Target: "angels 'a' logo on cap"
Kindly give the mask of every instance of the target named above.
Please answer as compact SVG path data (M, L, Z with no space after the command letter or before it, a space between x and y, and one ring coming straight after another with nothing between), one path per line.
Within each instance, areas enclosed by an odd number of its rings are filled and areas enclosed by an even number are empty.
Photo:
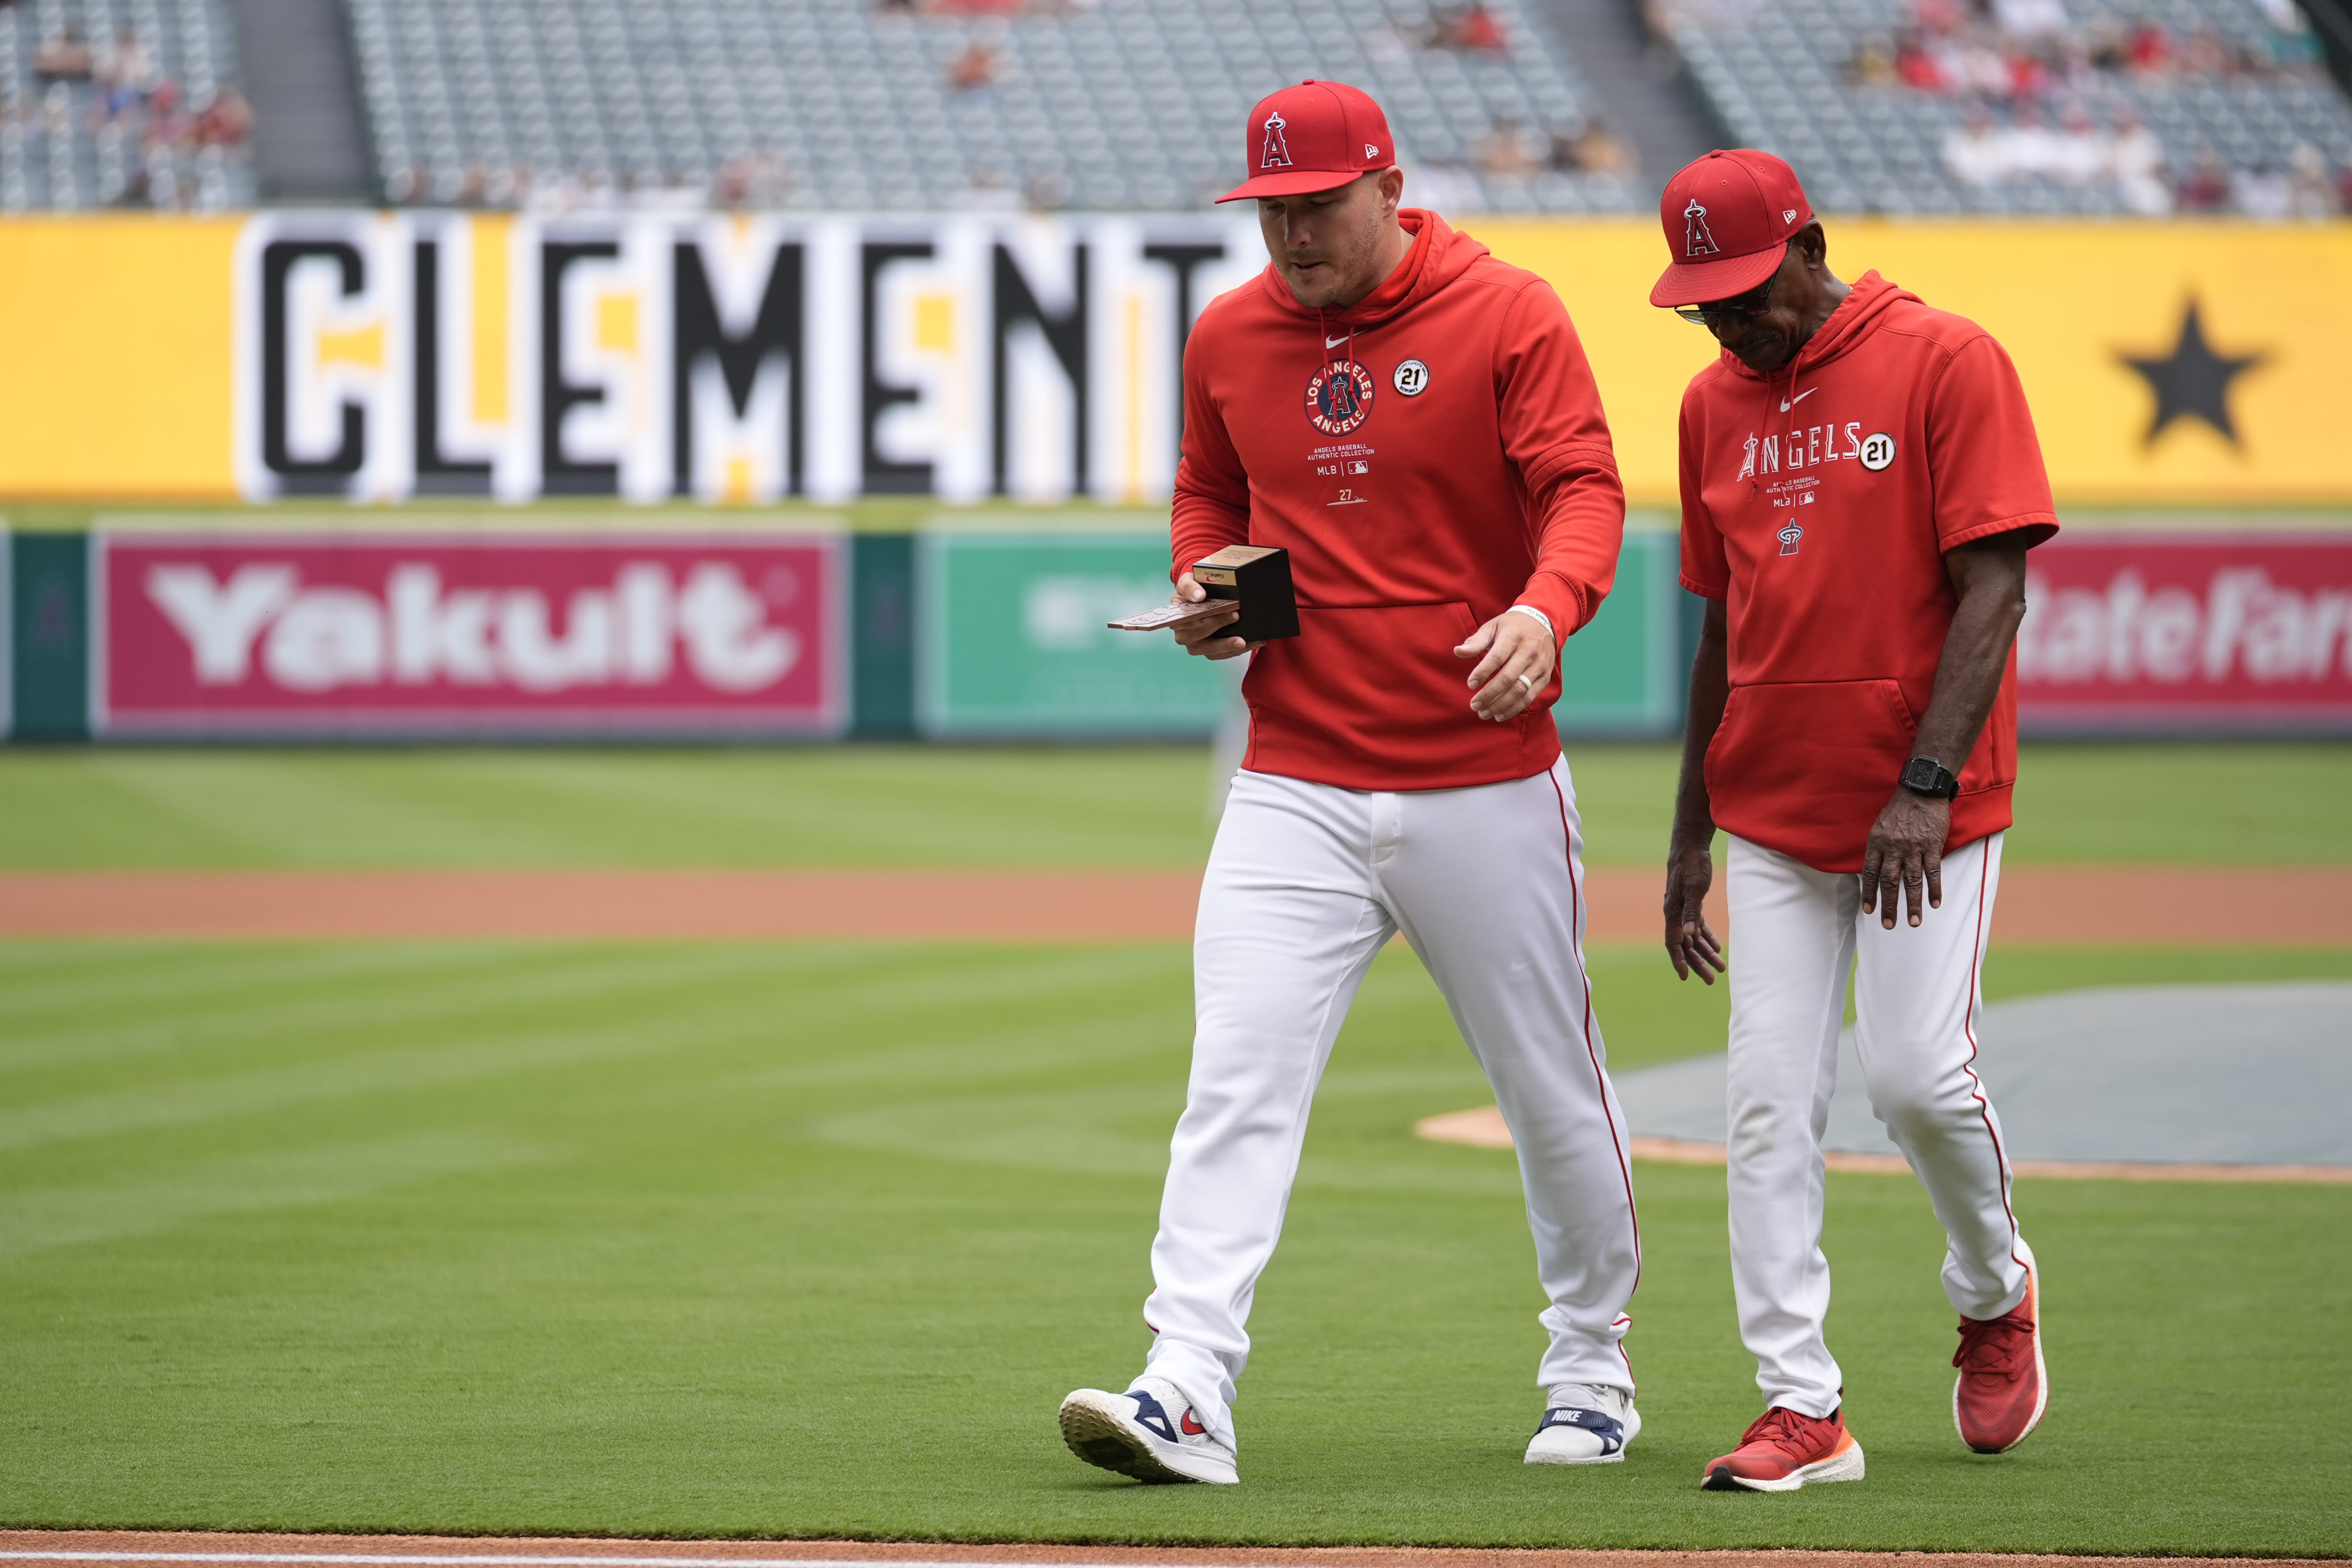
M1687 256L1692 257L1718 253L1719 249L1706 224L1706 209L1693 198L1683 213L1686 220L1685 247Z
M1276 111L1270 111L1264 124L1265 138L1260 164L1261 169L1292 166L1292 158L1288 153L1284 133L1286 123Z

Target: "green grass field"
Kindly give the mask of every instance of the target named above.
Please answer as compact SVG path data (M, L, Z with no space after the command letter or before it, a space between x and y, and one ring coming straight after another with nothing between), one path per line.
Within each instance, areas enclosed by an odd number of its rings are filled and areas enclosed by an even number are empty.
M1647 1264L1631 1340L1647 1426L1624 1465L1582 1472L1523 1468L1540 1302L1509 1156L1416 1142L1412 1121L1488 1098L1431 986L1400 949L1377 965L1326 1079L1286 1243L1258 1297L1239 1489L1143 1489L1077 1465L1059 1445L1051 1412L1071 1385L1120 1383L1140 1362L1148 1243L1189 1034L1189 956L1181 947L16 942L0 960L0 1524L1110 1541L1945 1548L2205 1554L2352 1554L2352 1188L2022 1182L2021 1206L2044 1264L2053 1402L2044 1428L2012 1456L1970 1457L1949 1428L1951 1328L1927 1201L1907 1178L1832 1177L1833 1335L1871 1479L1780 1499L1698 1492L1697 1468L1753 1415L1756 1396L1731 1318L1719 1170L1639 1166ZM772 752L0 752L0 866L1188 863L1204 845L1199 752L835 750ZM2067 861L2352 859L2352 747L2032 752L2017 855ZM1996 996L2105 984L2352 974L2352 951L1995 950L1987 987ZM1596 950L1596 996L1618 1067L1720 1047L1724 993L1678 985L1646 948ZM1595 751L1579 770L1597 859L1654 859L1663 751ZM2117 795L2155 762L2168 787Z

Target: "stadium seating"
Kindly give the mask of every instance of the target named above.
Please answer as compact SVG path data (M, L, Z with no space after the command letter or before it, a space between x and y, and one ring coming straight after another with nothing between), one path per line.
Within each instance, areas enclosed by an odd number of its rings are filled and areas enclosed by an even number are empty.
M1899 214L2082 214L2238 211L2266 217L2320 216L2333 211L2352 151L2352 107L2318 68L2306 30L2285 0L2027 0L2010 16L2038 31L2023 37L2001 30L2002 4L1980 19L1944 0L1680 0L1663 17L1699 88L1735 138L1789 156L1822 210ZM2138 165L2115 153L2135 142L2143 149Z
M242 99L236 94L233 36L219 0L22 0L0 11L0 211L68 210L119 205L208 210L249 206L254 192ZM116 47L125 32L136 39L135 52Z
M1057 7L877 5L838 0L348 0L382 176L394 199L425 202L691 201L701 190L730 205L899 209L1019 205L1162 209L1199 205L1238 175L1241 120L1255 99L1286 82L1318 75L1354 80L1382 99L1405 153L1457 207L1555 212L1628 210L1637 200L1622 174L1559 167L1549 153L1585 128L1584 92L1561 50L1518 0L1435 12L1424 0L1069 0ZM1501 47L1433 42L1448 20L1470 9L1499 27Z

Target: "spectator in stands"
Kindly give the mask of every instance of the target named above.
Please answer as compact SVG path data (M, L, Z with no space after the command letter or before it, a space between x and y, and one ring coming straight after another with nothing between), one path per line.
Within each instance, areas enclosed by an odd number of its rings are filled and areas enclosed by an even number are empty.
M984 100L992 97L1000 68L997 51L987 43L975 38L964 47L949 65L948 84L959 96L971 100Z
M1478 171L1491 178L1516 182L1542 170L1550 152L1547 140L1511 114L1496 115L1487 134L1476 144L1475 156Z
M1034 174L1024 183L1024 196L1025 207L1032 213L1042 214L1056 211L1067 204L1071 186L1066 176L1058 171L1045 170Z
M2039 179L2053 176L2057 173L2060 153L2058 138L2050 128L2037 105L2023 101L2015 107L2015 119L2001 139L2007 172L2011 178Z
M1847 78L1853 85L1868 88L1885 88L1901 85L1903 79L1898 68L1896 43L1890 36L1882 31L1863 34L1847 63Z
M1637 156L1632 144L1611 132L1603 118L1596 112L1584 121L1581 126L1567 126L1555 131L1550 139L1550 165L1563 172L1631 176L1637 172Z
M2263 159L2252 167L2233 171L2230 179L2231 198L2240 215L2261 222L2279 224L2293 215L2294 191L2289 176Z
M1980 103L1970 104L1962 125L1947 133L1940 152L1946 170L1957 182L1972 189L1990 189L2001 184L2009 174L2007 156L2001 132L1990 111Z
M978 211L1016 211L1020 205L1020 197L1004 171L994 167L982 167L973 173L965 187L954 200L953 205L961 209Z
M2106 180L2113 173L2112 144L2087 109L2079 103L2070 103L2062 113L2060 128L2054 139L2051 173L2062 183L2077 187L2087 187Z
M2229 172L2217 151L2210 143L2200 147L2186 176L2181 180L2176 195L2179 211L2190 214L2216 214L2227 211L2231 197Z
M2128 211L2145 216L2166 216L2172 211L2172 193L2165 178L2166 160L2160 144L2127 104L2116 110L2110 158L2122 203Z
M196 144L233 151L244 147L250 139L254 117L251 106L234 84L223 84L196 115L194 131Z
M60 33L43 39L36 53L34 75L42 83L90 80L93 71L93 55L90 47L82 37L77 26L68 22Z
M1483 210L1484 201L1476 179L1455 154L1433 155L1411 173L1409 183L1418 205L1444 216Z
M142 142L151 155L160 150L175 152L191 142L194 132L193 121L186 111L179 81L175 78L166 77L158 81L149 97Z
M1947 85L1940 65L1917 29L1907 29L1898 37L1894 57L1894 70L1898 80L1904 85L1921 91L1940 92L1947 90Z
M1480 0L1475 0L1466 6L1437 12L1433 18L1435 46L1474 52L1500 54L1508 52L1508 41L1498 17Z
M99 107L103 118L111 123L131 114L142 105L154 71L152 61L133 28L121 28L112 45L96 58L92 76L102 90Z
M2132 70L2143 75L2160 76L2172 74L2177 63L2174 47L2169 33L2159 23L2143 16L2132 26L2126 37L2124 54L2126 62Z
M1994 24L2000 32L2014 39L2028 40L2060 35L2067 29L2069 23L2062 0L1991 0L1990 11Z
M2210 79L2225 78L2238 73L2241 60L2211 26L2204 26L2193 29L2183 43L2179 55L2179 67L2180 73L2190 78Z
M2308 142L2299 142L2290 154L2292 215L2305 221L2324 221L2338 215L2337 192L2330 183L2325 157L2316 147Z

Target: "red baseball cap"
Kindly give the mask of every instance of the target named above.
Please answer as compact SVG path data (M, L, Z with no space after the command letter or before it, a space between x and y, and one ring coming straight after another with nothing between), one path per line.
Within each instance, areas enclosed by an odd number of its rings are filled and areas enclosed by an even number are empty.
M1306 194L1331 189L1396 163L1395 145L1382 110L1370 96L1350 85L1310 79L1267 96L1254 108L1245 125L1245 165L1253 175L1217 201L1221 202Z
M1751 148L1713 151L1682 168L1665 186L1659 211L1673 260L1650 293L1650 302L1658 308L1697 304L1740 296L1760 284L1780 267L1786 242L1813 218L1811 208L1793 171L1780 158Z

